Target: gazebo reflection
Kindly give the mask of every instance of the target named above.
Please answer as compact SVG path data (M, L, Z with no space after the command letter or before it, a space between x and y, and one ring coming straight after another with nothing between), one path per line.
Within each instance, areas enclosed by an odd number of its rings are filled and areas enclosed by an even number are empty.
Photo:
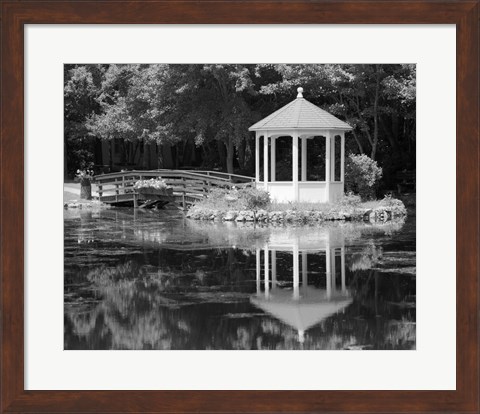
M299 342L304 342L305 334L307 330L350 305L352 301L351 295L346 285L345 262L345 249L343 232L338 229L325 229L324 237L319 240L318 236L314 239L300 233L294 236L278 234L270 239L263 247L256 250L256 294L252 295L250 299L251 303L297 331ZM309 284L308 256L315 255L325 255L325 287L315 287ZM277 252L291 252L293 257L292 272L286 277L293 278L291 287L288 283L288 288L279 283L277 271ZM337 264L341 265L337 272ZM287 275L281 274L282 279Z

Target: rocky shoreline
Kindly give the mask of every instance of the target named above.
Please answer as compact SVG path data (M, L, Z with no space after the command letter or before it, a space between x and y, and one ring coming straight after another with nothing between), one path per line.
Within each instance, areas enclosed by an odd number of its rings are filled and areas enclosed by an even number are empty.
M79 199L81 200L74 200L66 202L64 202L64 209L106 209L110 208L110 206L101 202L98 200L85 200Z
M203 208L193 207L187 212L186 217L195 220L202 220L236 222L259 222L282 223L304 223L328 221L355 221L384 222L405 217L407 212L404 206L394 205L396 206L380 206L373 208L355 208L333 209L329 211L322 211L314 210L310 211L290 210L281 211L253 210L236 210L222 211Z

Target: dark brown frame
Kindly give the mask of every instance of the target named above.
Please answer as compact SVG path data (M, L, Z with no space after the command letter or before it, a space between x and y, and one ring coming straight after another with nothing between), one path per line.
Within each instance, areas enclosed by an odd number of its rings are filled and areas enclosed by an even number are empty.
M242 1L189 0L104 1L24 1L2 0L1 139L0 189L1 203L1 313L2 317L1 340L1 413L29 412L150 412L232 412L443 412L479 413L479 297L478 293L479 257L479 16L479 0L419 0L361 0L339 1L305 0L279 1L270 0ZM250 23L259 24L295 23L302 24L456 24L457 30L457 192L456 196L457 250L457 391L24 391L24 193L24 81L23 26L30 23L149 24L195 23L230 24Z

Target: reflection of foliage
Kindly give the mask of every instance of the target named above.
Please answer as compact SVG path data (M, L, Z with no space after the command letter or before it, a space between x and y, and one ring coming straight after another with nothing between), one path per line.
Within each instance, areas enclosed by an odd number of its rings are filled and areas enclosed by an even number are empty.
M239 287L249 281L253 282L248 260L241 271L238 266L243 254L237 254L224 256L225 252L216 252L227 260L227 267L216 264L224 277L212 278L212 270L208 270L209 263L203 258L198 259L205 263L190 277L181 274L172 262L170 256L166 256L167 262L161 269L171 267L169 271L151 272L147 266L140 266L132 261L110 268L105 266L89 271L85 276L99 301L89 302L82 306L66 304L65 327L65 349L312 349L343 349L347 348L396 349L407 349L415 346L415 313L413 308L390 306L391 301L403 300L410 292L411 284L403 286L397 277L390 283L382 283L376 287L377 280L371 277L365 278L360 274L353 282L351 289L355 294L355 302L344 312L331 317L306 332L304 344L299 344L297 331L270 316L257 317L258 313L248 302L248 294L238 294Z
M118 210L94 213L74 212L65 223L65 349L301 349L410 349L415 347L415 273L403 274L394 269L404 266L414 267L414 245L405 242L402 226L396 227L392 224L368 226L344 223L327 226L256 226L191 222L149 213L135 215ZM249 296L256 291L255 255L252 248L259 246L276 234L285 234L287 238L306 235L318 241L318 237L328 231L345 237L347 271L346 278L348 290L352 292L354 301L343 313L336 314L308 330L303 345L298 342L298 332L272 317L261 313L250 304ZM308 258L310 287L324 287L325 255L313 254ZM277 253L278 280L284 288L291 288L292 253ZM402 247L394 249L381 247L385 240L400 242ZM372 270L361 260L362 251L374 266L382 270ZM80 233L89 236L93 243L78 243ZM395 236L386 238L390 231ZM375 265L381 257L380 267Z
M363 248L361 252L355 253L351 255L349 267L351 271L372 269L381 259L383 251L381 247L378 247L373 243Z

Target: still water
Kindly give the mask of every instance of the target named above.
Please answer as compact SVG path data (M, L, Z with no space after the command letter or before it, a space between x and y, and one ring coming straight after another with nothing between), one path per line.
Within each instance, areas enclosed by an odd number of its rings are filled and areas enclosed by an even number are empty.
M262 226L250 224L195 222L174 211L134 211L128 208L97 211L65 210L64 223L64 349L253 349L414 349L416 341L415 218L411 211L405 222L378 224L341 223L306 226Z

